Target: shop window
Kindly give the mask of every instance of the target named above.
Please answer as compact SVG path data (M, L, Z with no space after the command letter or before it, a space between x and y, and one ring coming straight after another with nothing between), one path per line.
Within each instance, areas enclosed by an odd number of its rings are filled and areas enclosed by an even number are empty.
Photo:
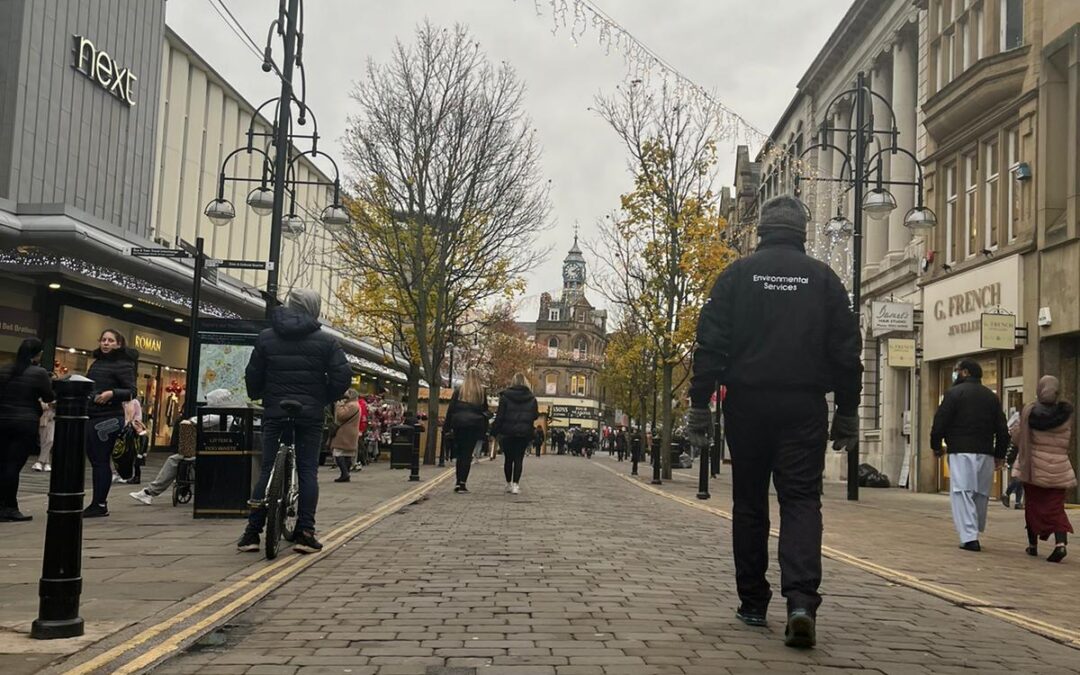
M992 251L998 249L999 239L999 224L1000 220L999 187L998 144L996 139L984 144L984 150L983 154L985 171L984 208L986 227L986 244L985 248Z

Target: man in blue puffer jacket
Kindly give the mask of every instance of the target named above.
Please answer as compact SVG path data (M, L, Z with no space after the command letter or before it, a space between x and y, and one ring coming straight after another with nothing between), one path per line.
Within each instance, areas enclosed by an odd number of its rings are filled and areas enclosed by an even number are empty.
M271 327L260 332L246 369L245 376L249 399L262 401L264 408L262 427L262 463L260 476L254 490L253 499L260 500L264 495L287 416L281 405L283 401L292 400L302 403L302 410L295 420L295 438L299 499L294 551L305 553L317 553L322 547L315 537L315 515L318 499L317 469L319 449L325 408L332 402L341 398L351 382L351 371L341 346L333 336L322 331L320 322L321 300L316 291L301 289L290 293L286 306L274 309L271 316ZM251 513L246 530L236 547L242 551L259 551L260 534L265 524L266 512L260 509Z

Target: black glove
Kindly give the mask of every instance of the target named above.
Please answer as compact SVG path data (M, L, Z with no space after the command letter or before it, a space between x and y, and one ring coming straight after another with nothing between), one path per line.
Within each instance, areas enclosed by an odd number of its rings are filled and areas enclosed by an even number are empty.
M838 414L834 415L830 434L830 438L833 442L833 449L837 451L850 451L854 450L858 447L859 439L859 422L857 416L853 416Z
M713 418L711 410L707 408L691 408L687 413L686 419L687 427L687 431L686 436L691 445L698 448L703 448L708 447L710 438L713 431Z

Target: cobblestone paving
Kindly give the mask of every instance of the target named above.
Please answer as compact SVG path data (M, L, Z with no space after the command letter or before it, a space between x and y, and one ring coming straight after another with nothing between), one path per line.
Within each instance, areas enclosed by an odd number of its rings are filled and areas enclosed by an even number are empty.
M782 646L783 608L778 592L767 629L750 629L734 619L735 598L728 522L646 492L584 459L546 456L527 460L521 495L504 495L501 466L487 461L474 467L469 496L442 491L382 522L236 618L223 646L195 648L157 668L156 673L350 673L354 675L436 675L482 673L573 675L615 674L836 673L855 670L885 674L1015 672L1080 673L1080 652L1018 628L835 562L825 561L824 603L819 619L819 648L798 652ZM778 587L777 570L770 580Z

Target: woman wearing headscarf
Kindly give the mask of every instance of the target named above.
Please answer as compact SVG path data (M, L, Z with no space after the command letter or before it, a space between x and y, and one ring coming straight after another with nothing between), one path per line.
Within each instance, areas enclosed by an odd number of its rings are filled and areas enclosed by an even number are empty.
M55 399L49 373L39 365L43 350L42 342L36 338L24 339L18 349L15 362L0 368L0 521L16 522L29 521L32 517L21 512L17 500L20 473L30 453L37 443L39 421L42 411L42 402L49 403Z
M340 471L340 476L334 482L350 482L349 471L357 455L360 436L360 418L359 393L351 388L346 390L344 397L335 403L334 408L335 422L338 426L330 443L330 447L336 464Z
M1028 540L1027 554L1037 556L1037 539L1047 540L1051 534L1055 539L1055 548L1046 560L1059 563L1066 556L1067 534L1074 531L1064 509L1066 491L1077 485L1077 478L1069 458L1073 421L1073 405L1059 398L1060 383L1054 376L1042 376L1037 387L1037 401L1025 406L1018 424L1010 432L1019 450L1012 474L1023 482L1026 502L1025 517Z

